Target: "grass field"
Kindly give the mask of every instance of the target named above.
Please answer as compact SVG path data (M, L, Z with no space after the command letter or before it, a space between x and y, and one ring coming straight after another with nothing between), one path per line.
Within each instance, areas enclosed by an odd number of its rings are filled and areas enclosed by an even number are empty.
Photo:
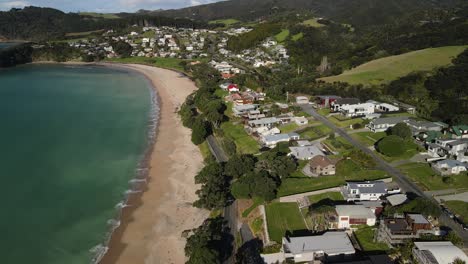
M226 28L227 27L234 24L238 23L241 21L234 19L221 19L217 20L213 20L208 23L211 24L224 24Z
M318 19L317 18L313 18L313 19L306 20L301 23L302 24L306 26L315 27L317 28L325 26L326 25L318 23Z
M417 144L412 141L405 141L400 138L396 136L391 135L383 138L376 146L376 149L379 149L378 154L384 159L389 162L394 162L394 161L410 159L415 155L419 153L420 148Z
M328 199L334 201L342 201L343 199L343 197L340 192L329 192L325 193L316 195L308 196L308 198L311 204L313 204L325 199Z
M329 134L332 130L328 127L324 125L319 125L321 126L309 127L299 131L297 131L303 139L314 140L325 136Z
M291 35L291 39L294 41L297 41L303 38L303 36L304 36L302 32L299 33L292 36Z
M88 36L95 33L100 33L104 31L105 30L97 30L93 31L79 32L74 32L66 33L65 36L68 37L83 37Z
M115 14L108 13L104 13L86 12L80 12L79 15L84 16L88 16L97 18L114 19L119 19L120 17Z
M384 171L376 170L365 170L351 160L342 160L337 165L337 174L332 176L312 177L297 177L299 175L294 175L295 177L284 178L281 185L278 190L278 197L324 189L340 186L345 184L346 180L373 180L387 178L388 176Z
M208 146L208 144L205 140L203 143L199 145L199 148L202 155L204 159L210 158L212 155L210 150Z
M225 136L232 139L236 144L238 152L245 154L253 154L258 152L259 148L258 143L251 137L246 133L242 125L237 125L230 122L225 122L220 126Z
M297 123L292 122L278 127L280 129L281 133L288 133L293 131L299 128L299 125L295 124Z
M364 251L385 251L389 249L389 247L384 243L374 242L374 231L375 233L374 227L367 226L363 226L363 227L358 228L354 233L357 240L360 245Z
M454 188L468 188L468 178L465 174L447 176L453 180L446 182L443 181L443 177L435 173L429 165L424 163L408 163L398 167L401 171L407 175L415 182L421 186L426 190L440 190Z
M370 132L360 132L356 133L351 135L351 136L359 141L364 144L368 146L373 146L377 141L386 136L386 133L384 132L376 132L378 133Z
M351 124L352 125L357 124L361 124L365 121L361 118L354 118L342 119L342 120L337 117L339 116L332 116L328 118L331 122L338 126L342 128L349 128Z
M176 70L182 72L184 72L184 68L180 64L183 60L175 58L156 58L136 57L131 57L127 58L117 58L107 59L104 61L132 64L143 64L162 68Z
M380 84L388 82L407 75L412 72L417 71L426 71L433 70L434 68L446 66L450 64L452 59L462 52L467 46L445 46L447 47L434 48L430 48L378 59L369 62L347 71L339 75L322 78L320 79L329 82L345 82L353 84Z
M329 114L330 114L330 109L328 108L321 108L317 110L317 114L318 113L323 116L325 116Z
M445 204L452 212L458 215L460 215L461 218L465 224L468 224L468 203L461 201L446 201Z
M281 32L276 35L275 36L276 41L280 43L284 42L287 38L289 36L290 32L288 29L283 29Z
M329 138L323 141L323 143L333 151L340 152L340 153L346 151L351 150L353 147L347 140L342 137L337 137L334 139L329 139Z
M271 239L276 242L281 243L281 238L285 235L287 231L305 230L306 228L304 221L299 211L298 205L295 203L272 203L266 206L266 212L268 231Z

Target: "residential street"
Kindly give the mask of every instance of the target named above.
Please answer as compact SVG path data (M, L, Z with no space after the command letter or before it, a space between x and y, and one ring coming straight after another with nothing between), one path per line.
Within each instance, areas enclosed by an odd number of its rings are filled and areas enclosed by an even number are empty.
M353 138L346 132L336 126L330 121L316 112L314 108L308 104L306 105L299 105L303 110L330 128L336 133L340 136L344 138L349 142L355 147L370 155L376 162L379 169L386 171L389 175L394 177L394 178L401 188L407 192L411 192L419 196L428 198L436 203L437 202L433 197L428 195L424 192L415 184L410 180L402 173L397 169L389 165L389 164L368 148ZM442 212L440 219L441 222L453 230L463 239L465 246L468 246L468 232L464 230L461 226L453 221L449 216Z

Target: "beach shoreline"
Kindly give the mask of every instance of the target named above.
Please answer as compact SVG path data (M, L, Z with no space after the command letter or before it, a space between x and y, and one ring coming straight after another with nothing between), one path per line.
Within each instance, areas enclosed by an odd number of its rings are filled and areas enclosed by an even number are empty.
M185 239L181 235L184 230L195 228L201 224L208 216L208 211L195 208L191 205L196 199L195 191L199 188L194 184L194 176L201 169L203 160L198 148L190 140L190 130L183 127L176 111L185 100L187 96L197 89L194 83L180 73L173 71L149 66L133 64L116 64L98 63L97 65L120 68L138 72L148 79L156 92L160 109L155 141L147 161L149 168L147 182L143 193L129 196L127 203L129 207L124 207L120 220L121 224L113 233L108 246L109 250L100 262L104 264L111 263L185 263L184 251Z

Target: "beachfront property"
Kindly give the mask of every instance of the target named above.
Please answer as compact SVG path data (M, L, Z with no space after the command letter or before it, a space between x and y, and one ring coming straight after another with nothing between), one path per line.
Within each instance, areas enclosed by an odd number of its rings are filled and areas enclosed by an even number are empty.
M427 242L415 242L412 250L414 258L421 264L453 264L456 259L460 259L461 260L468 264L468 258L466 254L459 248L455 246L452 242L448 241L431 241Z
M360 100L357 98L339 98L332 102L331 103L331 110L334 112L339 112L341 111L343 106L346 106L358 104L360 103Z
M289 147L290 152L288 155L292 156L297 159L300 160L310 160L316 156L321 155L325 155L320 144L314 144L316 145L299 146L293 147Z
M323 155L317 155L313 157L312 157L309 163L310 169L312 176L331 175L335 175L336 173L336 162Z
M234 105L232 110L234 115L239 117L242 116L248 115L249 112L257 109L258 107L258 105L250 104L248 105Z
M386 118L378 118L371 121L365 126L374 133L379 132L385 132L385 131L399 123L405 122L406 121L410 119L407 117L388 117Z
M270 128L280 123L281 121L279 118L275 117L268 117L264 118L253 120L248 121L248 126L252 128L266 127Z
M387 187L384 181L365 181L363 182L347 182L346 185L341 188L341 192L345 200L350 201L373 201L380 200L383 196L387 195Z
M435 163L432 167L435 171L441 175L445 176L448 175L455 175L467 171L468 165L467 163L464 163L460 161L451 159L445 159L447 160L442 160L435 162Z
M300 139L300 135L296 133L290 133L288 134L281 134L269 135L261 138L261 140L262 144L266 147L272 148L276 146L278 143L283 142L287 142Z
M340 110L341 114L347 117L351 117L366 116L366 115L374 113L375 109L375 105L372 103L358 103L360 104L343 105Z
M451 138L458 139L468 139L468 125L456 125L458 126L453 126L448 129L447 132L450 134Z
M282 240L282 245L279 253L267 254L262 254L261 257L263 258L264 262L268 264L281 263L286 260L289 260L295 263L309 262L322 263L330 261L345 260L350 259L356 252L351 241L346 232L327 232L323 234L315 236L291 237L284 237Z
M376 239L377 241L386 243L390 246L405 243L406 241L419 238L422 234L430 234L434 235L438 234L437 231L427 219L423 215L419 214L407 214L403 217L391 217L385 218L381 221L377 232Z
M361 225L374 226L376 223L376 216L371 209L366 207L363 205L359 205L336 205L335 208L337 214L338 226L337 224L338 229L347 229L355 225Z

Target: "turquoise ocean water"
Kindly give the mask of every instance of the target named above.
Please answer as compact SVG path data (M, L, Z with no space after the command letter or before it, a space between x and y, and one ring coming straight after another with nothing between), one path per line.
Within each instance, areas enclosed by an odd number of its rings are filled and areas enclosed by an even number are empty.
M0 221L0 263L19 264L90 263L99 244L104 243L109 231L116 221L111 220L118 215L118 203L122 201L142 160L149 141L148 128L153 113L152 92L146 79L139 75L118 70L92 66L30 65L0 70L0 181L1 187L0 198L2 205Z

